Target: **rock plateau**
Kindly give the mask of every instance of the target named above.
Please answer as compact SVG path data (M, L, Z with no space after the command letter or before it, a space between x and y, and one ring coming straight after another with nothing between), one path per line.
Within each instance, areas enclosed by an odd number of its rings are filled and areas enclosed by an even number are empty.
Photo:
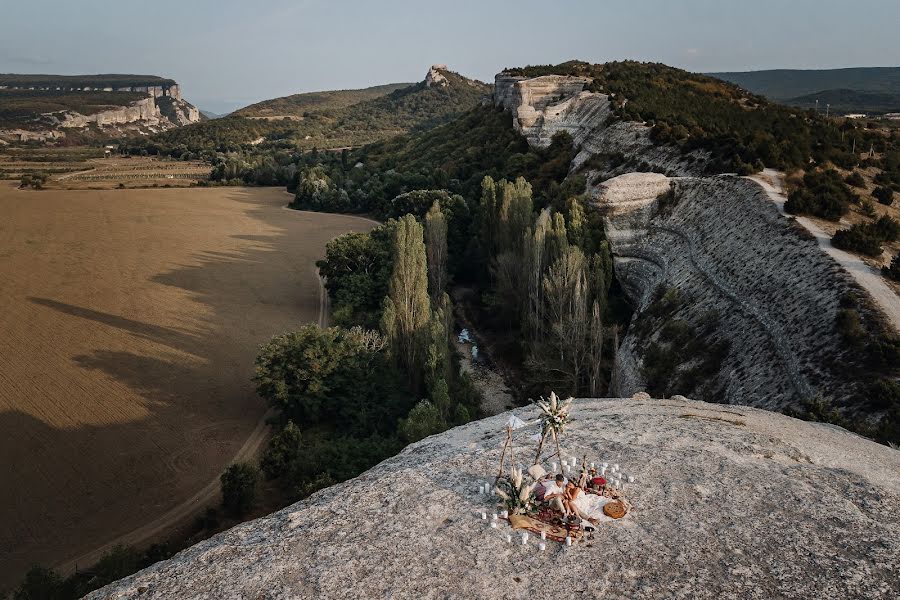
M654 400L642 396L626 400L576 400L573 411L574 422L563 438L564 453L617 464L637 481L626 490L634 510L621 521L601 524L593 540L567 548L552 542L542 554L533 539L526 545L506 543L507 528L491 529L479 514L495 510L490 500L475 490L496 473L508 413L466 425L421 441L356 478L321 491L268 517L245 523L90 595L91 600L198 598L544 598L551 589L570 597L651 598L897 598L900 588L900 452L831 426L806 422L757 409L709 404L684 399ZM534 425L519 431L515 448L519 462L532 458ZM537 412L528 407L514 412L528 422Z

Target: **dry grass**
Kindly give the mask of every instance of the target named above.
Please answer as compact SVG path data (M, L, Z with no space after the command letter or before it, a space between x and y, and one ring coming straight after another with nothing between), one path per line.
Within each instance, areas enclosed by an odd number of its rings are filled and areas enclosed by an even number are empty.
M100 191L18 191L11 182L0 182L0 280L0 458L3 474L0 489L0 587L13 583L33 561L50 565L80 555L165 513L212 481L249 436L265 410L250 381L257 345L279 332L318 318L319 287L313 264L330 238L349 230L368 230L373 224L354 217L284 211L288 196L281 190L236 188Z

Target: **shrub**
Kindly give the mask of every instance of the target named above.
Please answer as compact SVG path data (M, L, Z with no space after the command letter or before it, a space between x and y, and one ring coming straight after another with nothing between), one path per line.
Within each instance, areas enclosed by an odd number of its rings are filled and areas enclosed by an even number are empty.
M900 254L894 256L889 266L882 267L882 274L887 277L896 281L900 281Z
M893 199L894 191L889 187L883 186L879 186L873 191L873 195L879 203L884 205L889 206L893 203Z
M838 230L834 235L832 239L832 243L834 247L863 254L869 256L879 256L882 252L881 240L877 236L873 235L871 228L867 225L854 225L848 229Z
M804 175L801 186L790 195L784 209L791 214L809 214L830 220L835 221L848 212L850 204L855 204L859 202L859 198L851 192L844 183L837 171L832 169L825 171L812 171Z
M853 171L843 180L849 185L854 187L861 188L865 187L865 181L861 175L857 171Z
M220 477L223 507L230 514L236 517L240 517L246 514L252 507L255 501L259 474L259 470L253 465L246 462L230 465Z

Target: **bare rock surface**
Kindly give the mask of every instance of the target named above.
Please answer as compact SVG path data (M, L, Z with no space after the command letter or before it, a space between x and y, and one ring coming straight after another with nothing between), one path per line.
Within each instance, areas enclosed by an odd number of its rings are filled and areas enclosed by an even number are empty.
M896 598L900 593L900 452L831 426L804 422L753 408L716 405L681 399L576 400L573 410L574 421L563 438L564 455L588 456L588 460L615 463L637 480L626 492L634 507L622 521L601 524L595 539L567 548L553 542L541 553L533 539L526 545L506 543L507 528L490 529L479 513L493 510L489 499L475 490L496 473L508 413L471 423L417 443L353 480L334 486L268 517L245 523L90 595L90 599L159 598L545 598L552 589L567 597L680 598ZM519 431L515 447L517 462L528 462L535 445L526 438L537 430L533 425ZM537 416L532 407L513 411L528 422Z
M802 399L816 394L840 404L855 393L840 366L844 346L834 325L843 295L854 286L852 279L812 241L797 234L790 221L781 216L758 183L733 176L670 178L654 173L635 173L612 178L593 189L594 204L605 214L605 229L613 250L619 279L639 311L646 309L658 287L677 289L685 302L673 316L698 327L706 315L717 314L720 324L711 342L726 338L731 348L720 369L715 388L708 390L711 398L735 404L746 404L774 410L800 407ZM644 387L640 374L641 356L649 341L631 333L623 340L619 363L619 393L626 396Z

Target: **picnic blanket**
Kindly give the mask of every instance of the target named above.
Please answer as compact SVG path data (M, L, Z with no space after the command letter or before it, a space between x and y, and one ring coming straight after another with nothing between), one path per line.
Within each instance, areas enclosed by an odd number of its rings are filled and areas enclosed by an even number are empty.
M574 528L570 531L563 525L557 525L550 522L549 513L543 517L547 520L542 520L534 516L520 515L510 515L509 519L511 526L515 529L523 529L539 535L544 532L547 538L559 542L564 542L567 536L572 537L575 542L583 536L583 531L579 528ZM541 513L538 513L537 517L541 517Z

